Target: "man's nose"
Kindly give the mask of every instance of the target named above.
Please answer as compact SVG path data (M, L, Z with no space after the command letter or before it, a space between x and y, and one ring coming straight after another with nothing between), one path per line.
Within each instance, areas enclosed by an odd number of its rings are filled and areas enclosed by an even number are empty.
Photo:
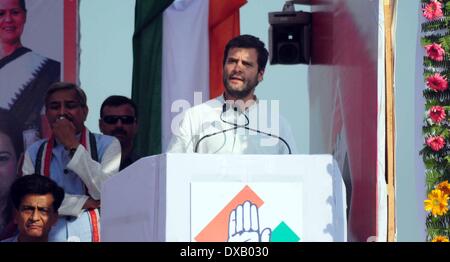
M59 109L59 114L61 115L65 115L67 110L67 108L63 105L61 105Z
M32 221L36 221L39 220L39 213L37 209L34 209L30 218Z
M123 123L121 119L119 118L116 123L115 126L120 127L124 126L123 125Z
M232 69L236 72L241 72L243 67L242 68L242 64L239 60L237 63L236 61L234 68Z

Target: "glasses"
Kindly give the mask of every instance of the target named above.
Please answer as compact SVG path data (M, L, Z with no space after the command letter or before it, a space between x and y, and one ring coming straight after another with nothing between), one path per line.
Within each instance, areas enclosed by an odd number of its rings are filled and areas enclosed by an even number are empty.
M136 118L137 117L126 115L117 116L115 115L107 115L109 116L105 116L102 118L105 123L110 124L116 124L120 119L122 123L123 124L132 124L135 122Z

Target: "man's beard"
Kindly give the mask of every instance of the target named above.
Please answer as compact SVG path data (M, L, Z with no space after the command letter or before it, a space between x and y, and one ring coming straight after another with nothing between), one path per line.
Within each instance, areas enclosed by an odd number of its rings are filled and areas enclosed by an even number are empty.
M246 97L254 90L258 83L256 75L253 81L244 81L243 84L244 85L242 90L237 90L233 89L229 81L230 76L224 74L223 79L223 83L226 90L229 95L238 99L242 99Z

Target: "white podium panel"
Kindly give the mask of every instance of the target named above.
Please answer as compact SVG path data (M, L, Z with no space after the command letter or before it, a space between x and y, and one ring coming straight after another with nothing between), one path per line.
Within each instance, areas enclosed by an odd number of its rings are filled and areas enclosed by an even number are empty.
M319 241L346 241L345 188L338 167L330 155L225 155L203 154L164 154L141 159L104 183L102 191L101 226L102 241L270 241L274 242Z

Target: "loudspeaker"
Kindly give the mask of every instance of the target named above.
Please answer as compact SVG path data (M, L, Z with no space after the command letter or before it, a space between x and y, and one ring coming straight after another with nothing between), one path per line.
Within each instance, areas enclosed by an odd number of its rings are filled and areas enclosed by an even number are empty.
M269 13L269 21L270 25L269 32L269 46L270 64L308 64L310 63L311 13L301 11L297 12L273 12Z

